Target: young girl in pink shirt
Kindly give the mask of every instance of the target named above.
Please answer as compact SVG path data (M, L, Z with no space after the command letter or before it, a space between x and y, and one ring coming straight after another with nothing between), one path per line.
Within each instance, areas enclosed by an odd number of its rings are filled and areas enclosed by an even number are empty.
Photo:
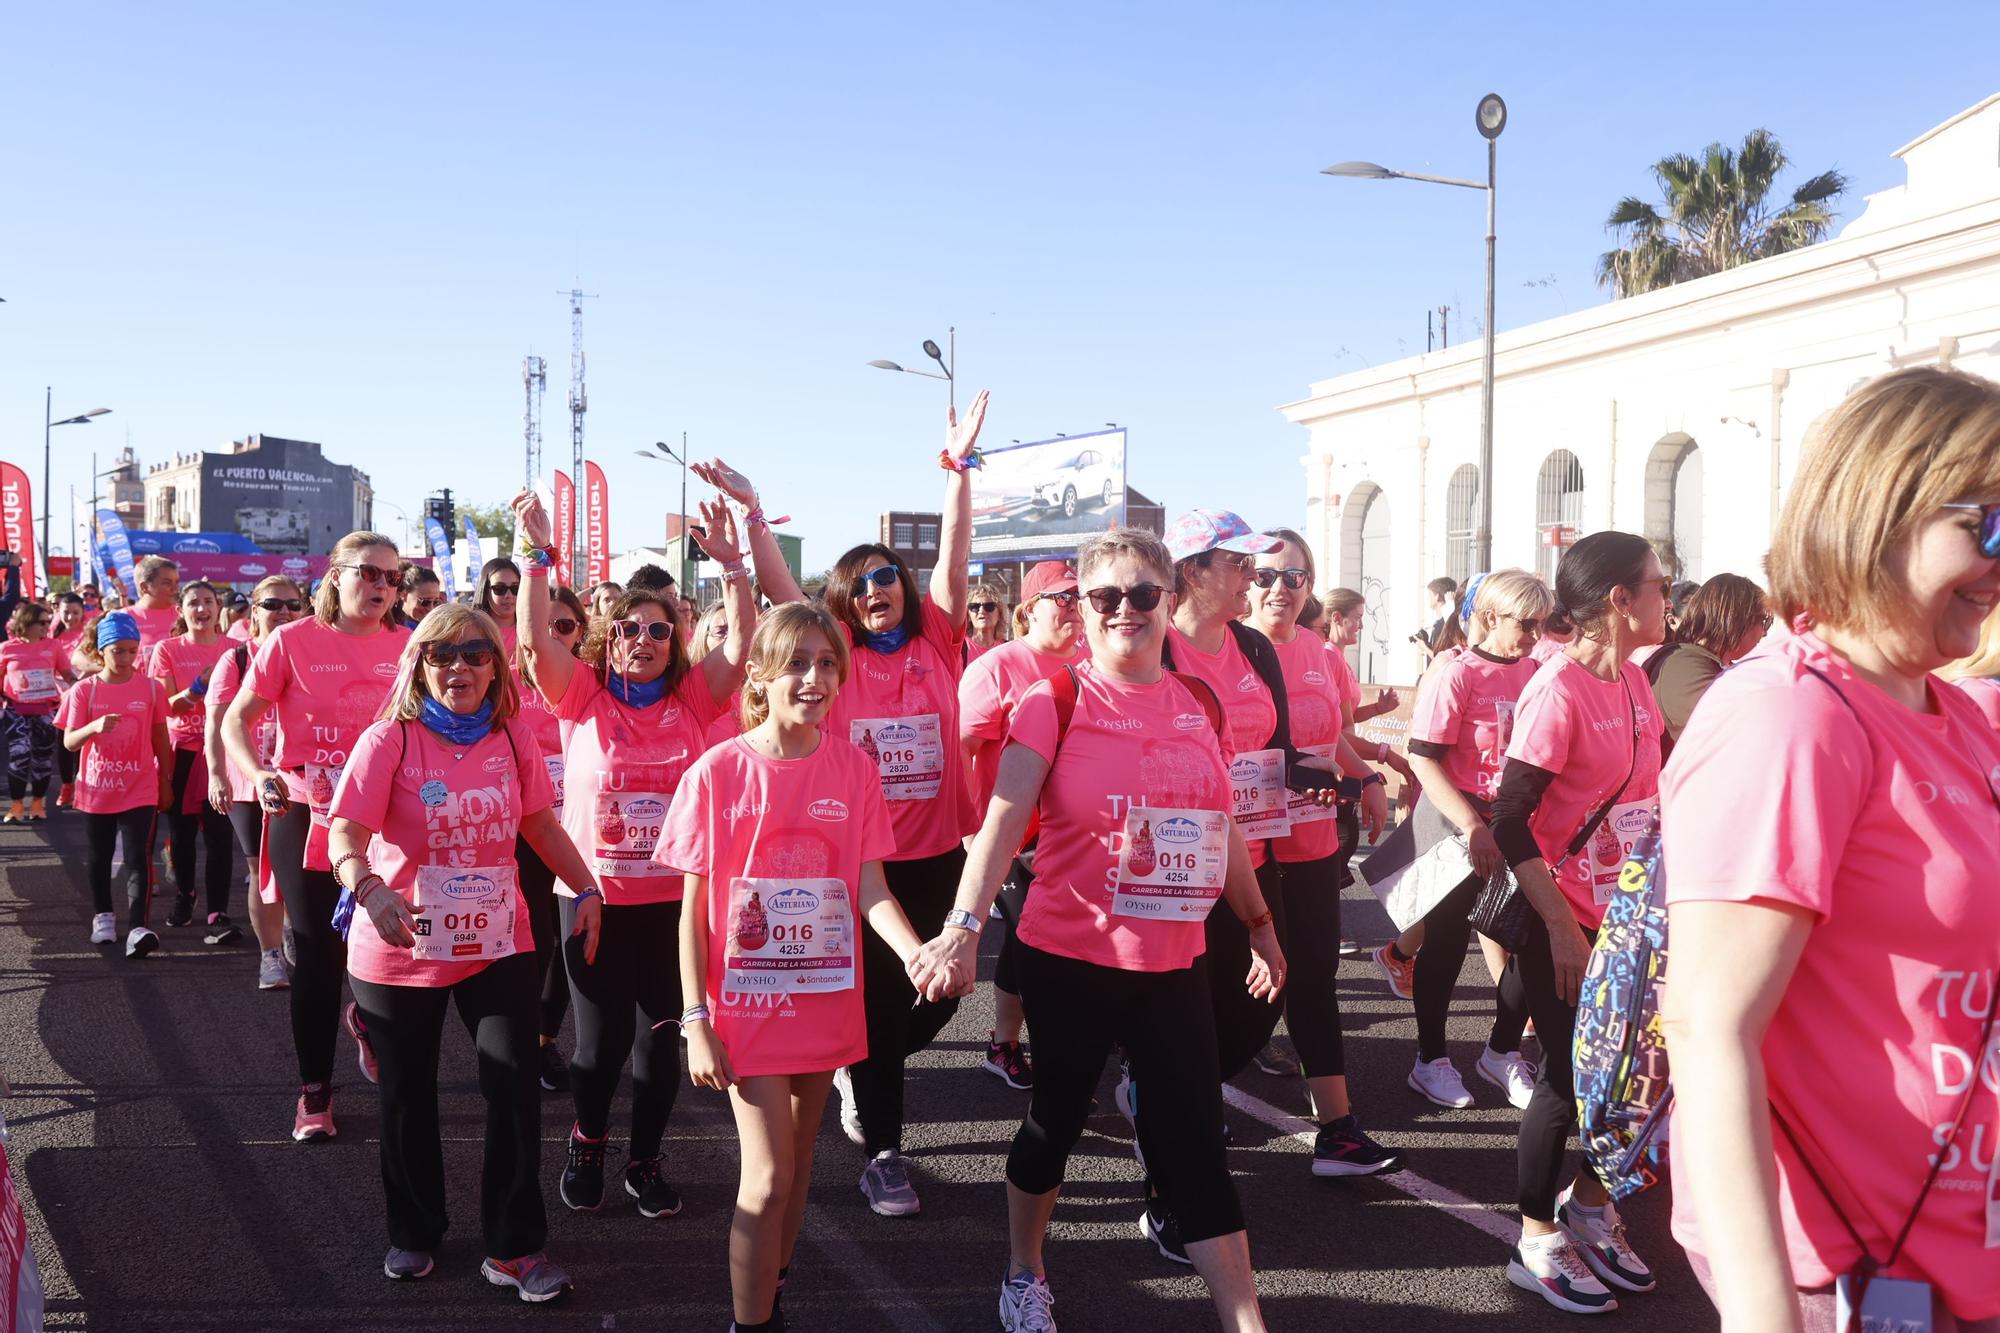
M192 923L195 906L195 871L198 844L207 853L205 942L216 946L238 941L241 932L228 918L231 831L227 816L210 808L206 801L206 699L216 665L231 645L217 629L221 603L212 584L196 579L179 586L180 613L169 636L151 648L149 674L163 685L168 695L169 731L174 743L173 802L167 814L171 866L177 896L167 918L169 926L184 927Z
M890 813L873 763L825 727L846 676L850 658L836 621L820 606L790 602L766 616L752 645L743 704L744 733L709 750L689 772L675 795L656 858L684 873L680 973L691 1078L697 1086L729 1090L741 1146L741 1177L729 1252L736 1330L783 1327L775 1305L791 1262L807 1197L816 1137L835 1069L866 1057L862 992L872 959L862 956L861 923L882 938L902 966L921 944L888 887L881 864L895 849Z

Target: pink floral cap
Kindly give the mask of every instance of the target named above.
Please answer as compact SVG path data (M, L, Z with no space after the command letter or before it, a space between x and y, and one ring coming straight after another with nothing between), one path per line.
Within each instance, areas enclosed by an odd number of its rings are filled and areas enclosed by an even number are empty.
M1210 509L1194 509L1179 515L1168 525L1164 541L1175 563L1217 549L1246 554L1261 554L1277 550L1283 545L1282 540L1257 533L1237 515L1229 511Z

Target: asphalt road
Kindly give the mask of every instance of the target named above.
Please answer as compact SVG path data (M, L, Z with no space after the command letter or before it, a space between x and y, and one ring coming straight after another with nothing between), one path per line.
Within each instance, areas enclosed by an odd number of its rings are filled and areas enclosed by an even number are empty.
M90 944L78 821L60 816L52 825L0 828L0 998L12 1167L45 1279L49 1328L104 1330L471 1330L525 1324L560 1330L727 1329L726 1236L737 1168L733 1131L722 1096L685 1088L668 1132L669 1171L688 1201L680 1217L647 1222L627 1206L570 1214L555 1199L568 1097L548 1097L543 1174L551 1206L551 1248L578 1280L565 1302L530 1308L478 1279L477 1188L481 1104L464 1030L446 1024L443 1120L454 1223L433 1276L413 1285L385 1281L375 1099L342 1036L337 1143L300 1147L288 1138L295 1081L284 993L256 991L253 948L207 949L193 932L160 928L164 950L140 962ZM1266 1318L1273 1329L1558 1329L1576 1322L1505 1282L1517 1114L1474 1077L1475 1109L1443 1113L1405 1088L1415 1023L1364 959L1342 966L1350 1080L1363 1122L1405 1155L1409 1170L1390 1177L1329 1183L1309 1175L1302 1084L1247 1072L1231 1090L1232 1161L1246 1210ZM976 1068L992 1011L984 987L909 1072L909 1144L925 1208L917 1219L875 1218L855 1189L861 1154L828 1124L786 1307L796 1330L992 1330L1005 1248L1003 1157L1027 1099ZM1200 1281L1137 1238L1138 1174L1107 1078L1090 1129L1074 1154L1047 1256L1064 1330L1217 1328ZM1717 1322L1668 1237L1664 1187L1626 1209L1635 1244L1662 1273L1661 1289L1609 1316L1610 1327L1685 1333ZM1492 1009L1472 954L1450 1039L1467 1076ZM1367 897L1349 897L1348 935L1375 943L1389 923Z

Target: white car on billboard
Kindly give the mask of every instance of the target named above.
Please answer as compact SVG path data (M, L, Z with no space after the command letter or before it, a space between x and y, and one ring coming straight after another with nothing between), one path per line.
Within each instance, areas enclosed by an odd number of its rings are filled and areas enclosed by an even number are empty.
M1111 506L1120 486L1119 470L1115 461L1097 448L1082 448L1035 482L1032 503L1039 508L1060 510L1065 519L1074 517L1081 506L1094 504L1106 508Z

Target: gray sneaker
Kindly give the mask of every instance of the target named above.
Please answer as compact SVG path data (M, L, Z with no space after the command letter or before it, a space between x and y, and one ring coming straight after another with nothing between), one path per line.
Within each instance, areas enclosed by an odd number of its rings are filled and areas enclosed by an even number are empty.
M392 1247L384 1259L384 1273L389 1279L403 1281L419 1279L431 1274L434 1266L432 1256L425 1252Z
M871 1159L861 1175L859 1187L874 1212L886 1216L901 1216L914 1215L920 1211L920 1200L909 1179L907 1159L890 1150L885 1150Z
M570 1290L573 1284L567 1272L542 1251L505 1261L488 1258L483 1261L481 1271L486 1280L493 1285L515 1288L521 1301L538 1303L550 1300Z
M1024 1269L1006 1278L1003 1282L999 1304L1000 1324L1005 1333L1056 1333L1057 1327L1052 1314L1053 1296L1046 1280Z
M267 951L261 955L259 967L259 990L289 989L289 975L279 950Z

